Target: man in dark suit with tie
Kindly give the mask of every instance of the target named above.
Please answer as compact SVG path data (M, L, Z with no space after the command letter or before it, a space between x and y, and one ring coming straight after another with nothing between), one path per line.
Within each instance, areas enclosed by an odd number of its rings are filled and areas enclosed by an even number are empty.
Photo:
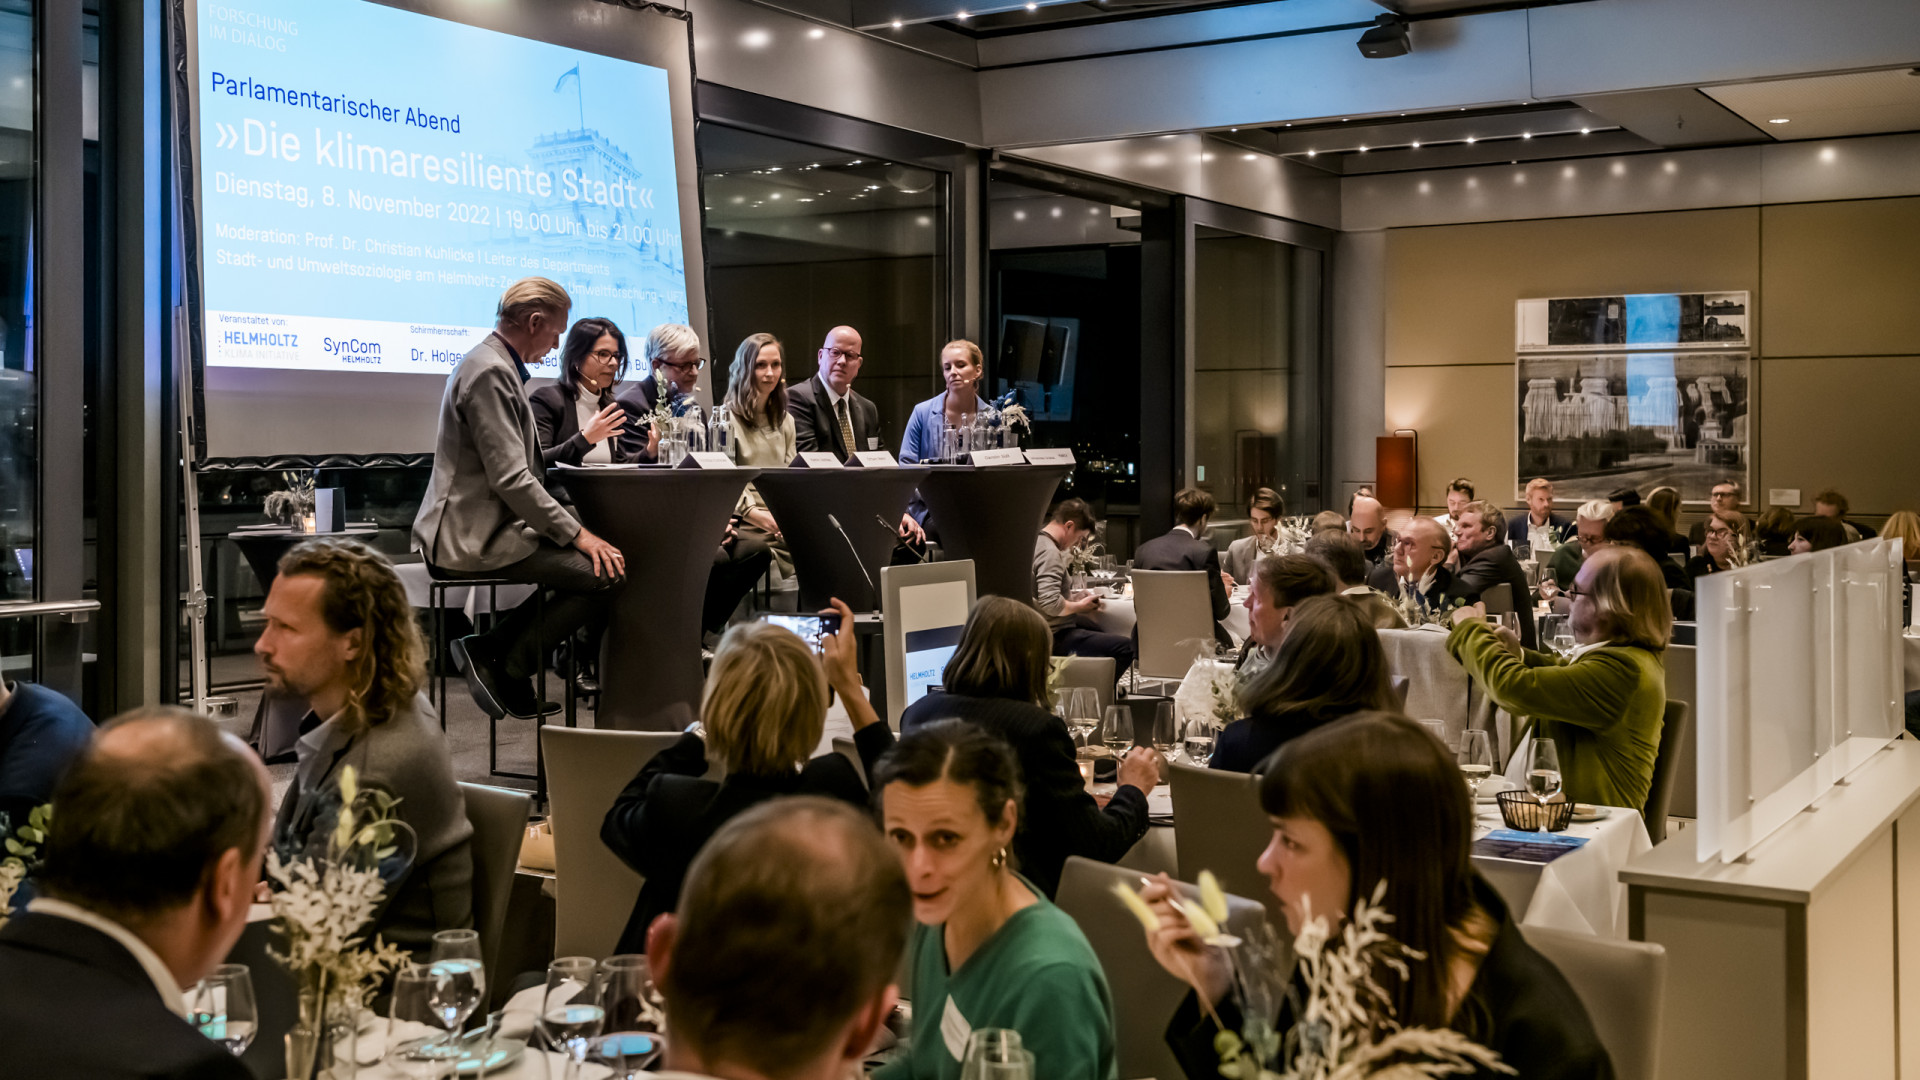
M251 1080L247 1066L188 1022L183 994L226 958L244 929L265 846L271 784L259 759L238 740L182 708L148 707L106 725L58 787L38 881L42 895L0 929L0 1032L9 1033L0 1056L0 1072L12 1080L137 1077L182 1080Z
M856 452L882 450L878 407L852 388L863 363L862 338L856 329L843 325L832 328L817 354L818 372L806 381L788 386L788 410L795 422L796 449L800 452L832 452L844 463ZM926 542L923 528L907 513L899 524L900 535L918 545Z
M1167 533L1142 543L1136 550L1133 565L1135 569L1154 571L1206 571L1216 639L1231 647L1231 638L1218 623L1229 614L1230 601L1218 551L1204 539L1208 521L1218 506L1212 495L1196 488L1186 488L1176 494L1174 502L1175 527Z
M1393 557L1373 569L1367 582L1370 586L1391 597L1400 598L1412 593L1423 610L1431 610L1444 605L1446 594L1452 583L1452 573L1444 564L1453 547L1448 532L1438 520L1426 517L1414 517L1396 538Z

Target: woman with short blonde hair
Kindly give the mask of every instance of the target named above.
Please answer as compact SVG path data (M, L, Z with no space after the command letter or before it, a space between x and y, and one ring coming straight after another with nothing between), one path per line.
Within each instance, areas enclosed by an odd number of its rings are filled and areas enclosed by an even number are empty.
M1911 510L1903 510L1892 513L1881 528L1881 536L1890 539L1896 538L1903 540L1903 559L1909 562L1920 561L1920 515Z
M712 746L731 773L766 775L792 772L805 763L821 740L828 701L825 675L806 643L790 631L767 622L747 622L729 629L714 654L700 713Z

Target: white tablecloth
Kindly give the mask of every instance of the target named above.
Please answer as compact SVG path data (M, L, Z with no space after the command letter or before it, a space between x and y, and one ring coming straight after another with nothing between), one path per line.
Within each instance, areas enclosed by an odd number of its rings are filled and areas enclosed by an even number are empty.
M385 1019L373 1021L360 1035L361 1043L357 1056L361 1064L356 1075L363 1080L410 1080L409 1075L391 1067L381 1060L387 1040ZM565 1074L566 1059L562 1055L530 1047L512 1067L486 1073L489 1080L560 1080ZM507 1036L524 1042L537 1021L540 998L546 988L542 985L530 987L513 996L506 1005L503 1029ZM612 1071L604 1066L587 1063L577 1075L580 1080L603 1080L612 1076ZM409 1026L401 1031L402 1039L425 1033L424 1026ZM377 1040L377 1045L368 1045L368 1039Z
M1100 608L1087 614L1087 618L1095 628L1110 633L1129 635L1133 632L1137 619L1134 603L1131 596L1119 597L1105 597ZM1234 589L1230 595L1230 610L1228 616L1219 621L1236 642L1244 641L1250 633L1250 622L1245 606L1247 590L1243 587Z

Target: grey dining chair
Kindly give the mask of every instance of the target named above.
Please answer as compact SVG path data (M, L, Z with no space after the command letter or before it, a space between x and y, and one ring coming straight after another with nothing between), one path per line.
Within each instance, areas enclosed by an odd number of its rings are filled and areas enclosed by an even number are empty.
M1657 1073L1667 962L1665 946L1654 943L1625 941L1590 934L1528 926L1520 928L1525 939L1561 972L1586 1008L1601 1043L1607 1048L1617 1080L1653 1080Z
M1165 1027L1187 992L1187 985L1161 968L1147 947L1143 927L1112 890L1116 882L1138 889L1141 875L1136 871L1075 856L1065 862L1056 899L1057 906L1076 921L1095 953L1107 978L1113 1002L1118 1073L1121 1078L1153 1077L1168 1080L1184 1075L1164 1040ZM1267 919L1260 903L1229 894L1227 930L1244 937ZM1290 971L1293 959L1290 946L1282 941L1277 949L1277 962ZM1199 895L1196 886L1182 882L1179 887L1190 899Z
M1697 817L1697 771L1695 767L1697 732L1690 722L1686 737L1677 747L1674 778L1668 812L1670 816L1692 819ZM1697 646L1675 643L1662 652L1668 700L1683 702L1688 706L1690 716L1697 707Z
M1510 583L1503 582L1486 588L1481 594L1480 599L1489 614L1502 614L1516 611L1512 587Z
M521 846L532 807L532 797L524 792L461 781L459 785L471 827L473 928L478 932L486 970L499 978L496 967Z
M1058 673L1053 681L1054 690L1084 687L1094 689L1099 700L1100 715L1104 717L1105 709L1114 703L1116 682L1115 661L1110 657L1057 657Z
M1666 838L1668 817L1674 788L1681 768L1684 747L1689 745L1690 723L1689 707L1685 702L1668 700L1665 705L1662 728L1647 801L1643 809L1643 819L1652 843L1658 845Z
M840 737L835 737L832 741L833 752L848 760L852 765L864 784L870 788L871 782L868 776L854 740L850 738Z
M555 851L555 955L602 957L612 953L635 904L642 880L600 841L600 832L605 816L619 793L649 760L681 737L680 731L604 731L543 725L540 732L547 764Z
M1256 779L1249 774L1169 763L1168 774L1174 817L1176 856L1180 879L1196 881L1201 870L1211 870L1229 893L1254 898L1266 906L1275 925L1284 925L1284 913L1256 864L1274 832L1258 801Z
M1211 654L1214 646L1214 623L1206 571L1156 571L1136 570L1132 572L1138 641L1137 668L1140 678L1178 680L1185 676L1200 648Z

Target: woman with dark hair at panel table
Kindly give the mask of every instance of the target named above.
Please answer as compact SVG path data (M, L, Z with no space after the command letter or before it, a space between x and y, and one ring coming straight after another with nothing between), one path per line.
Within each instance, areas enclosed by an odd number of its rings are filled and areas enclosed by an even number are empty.
M1783 557L1791 553L1789 549L1797 519L1790 508L1775 505L1760 515L1754 524L1754 540L1758 555L1763 558Z
M1251 583L1255 566L1262 556L1276 552L1280 520L1285 514L1284 500L1274 489L1262 487L1256 490L1249 500L1248 509L1251 535L1234 540L1229 546L1223 561L1223 568L1236 586Z
M1319 596L1304 600L1293 609L1284 640L1273 662L1243 680L1236 693L1236 705L1243 718L1227 725L1218 736L1209 768L1249 773L1283 744L1309 731L1361 711L1394 707L1387 663L1378 635L1365 609L1351 596Z
M1817 515L1801 517L1795 522L1788 552L1795 555L1825 550L1846 545L1849 541L1844 523L1839 518Z
M788 413L782 343L771 333L752 333L738 345L729 373L729 379L723 406L730 418L731 439L726 449L729 457L739 466L759 468L787 468L797 456L794 418ZM779 526L755 487L749 483L744 490L735 510L743 531L757 534L770 545L783 574L792 574L791 557L780 538Z
M1012 843L1022 871L1046 896L1054 895L1065 860L1073 854L1106 863L1116 863L1148 830L1147 796L1160 780L1161 761L1152 748L1136 746L1119 762L1118 789L1103 809L1086 790L1071 735L1047 706L1052 639L1045 620L1029 605L1009 598L986 595L973 606L958 646L942 672L943 689L929 693L902 712L900 730L907 735L929 724L951 719L967 720L1010 745L1025 780L1024 824Z
M1451 1029L1499 1055L1504 1064L1528 1080L1612 1080L1613 1067L1580 999L1557 969L1526 942L1505 900L1472 866L1473 812L1453 756L1429 733L1404 716L1368 711L1304 735L1279 750L1259 780L1259 799L1275 830L1257 865L1282 903L1289 935L1296 935L1310 920L1331 916L1330 936L1337 941L1344 921L1382 888L1381 905L1392 918L1384 930L1412 953L1401 971L1378 961L1372 971L1392 1012L1372 1020L1408 1028ZM1159 916L1159 928L1148 933L1148 946L1165 970L1194 987L1169 1024L1166 1040L1189 1078L1221 1075L1215 1039L1223 1026L1238 1032L1246 1019L1228 992L1233 976L1225 951L1201 944L1184 915L1173 909L1174 883L1162 874L1140 894ZM1307 988L1297 973L1274 1026L1286 1044Z
M615 403L613 388L626 374L628 355L624 335L611 320L596 317L577 320L569 331L559 358L560 374L555 382L531 392L529 400L545 465L615 464L627 460L618 439L627 421L626 409Z
M1689 579L1696 579L1705 575L1722 572L1736 567L1735 552L1737 537L1745 531L1745 518L1737 511L1713 511L1705 523L1701 553L1689 560L1686 570Z
M874 1074L875 1080L959 1080L968 1033L988 1029L1015 1030L1034 1059L1031 1076L1048 1080L1118 1080L1112 996L1098 959L1079 927L1020 872L1012 846L1021 823L1022 785L1012 750L975 724L952 721L925 725L903 737L872 775L884 831L900 856L912 895L915 922L908 950L908 998L915 1003L909 1051Z
M675 910L686 873L708 838L743 810L780 796L806 794L834 797L863 808L869 803L866 788L851 762L836 754L813 756L823 737L829 685L845 702L862 762L869 771L895 740L864 695L857 669L853 614L837 599L832 604L843 620L840 633L824 636L819 658L792 632L765 622L740 623L728 631L716 649L703 695L700 718L682 738L652 758L619 795L603 821L600 840L645 880L615 952L644 952L648 927L658 915ZM720 781L707 780L709 742L726 773Z
M1567 799L1642 810L1649 792L1663 724L1666 699L1663 654L1670 641L1673 621L1666 589L1651 555L1623 543L1597 549L1584 561L1568 594L1573 600L1568 620L1577 646L1568 658L1522 648L1510 632L1489 624L1479 604L1457 611L1446 644L1449 652L1495 704L1517 716L1532 716L1536 735L1555 740Z

